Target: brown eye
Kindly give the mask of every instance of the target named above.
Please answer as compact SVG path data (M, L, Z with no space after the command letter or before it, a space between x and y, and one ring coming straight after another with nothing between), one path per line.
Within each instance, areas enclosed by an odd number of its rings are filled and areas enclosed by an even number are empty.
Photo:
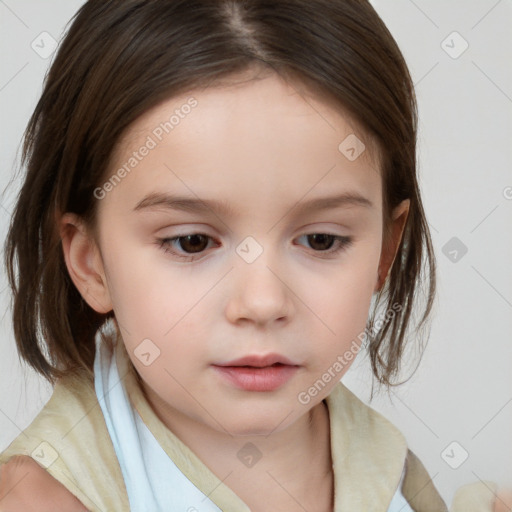
M307 235L308 241L313 249L321 251L325 251L330 249L334 243L336 238L334 235L324 234L310 234L312 235Z
M198 234L191 234L193 235L188 235L177 238L179 244L182 249L186 252L195 253L203 251L207 247L208 243L208 237L204 235Z
M206 235L199 233L189 234L168 238L158 239L157 242L164 252L170 254L178 259L186 261L193 261L196 254L199 255L208 247L208 242L213 239Z
M314 233L312 234L308 234L302 235L299 239L303 238L307 239L307 243L316 254L316 256L324 258L329 257L333 257L351 246L353 242L351 237L336 235L325 233Z

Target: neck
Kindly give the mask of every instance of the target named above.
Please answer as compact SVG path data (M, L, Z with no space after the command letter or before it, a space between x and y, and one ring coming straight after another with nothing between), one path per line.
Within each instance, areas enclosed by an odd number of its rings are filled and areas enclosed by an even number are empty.
M181 441L191 449L206 466L254 511L266 509L261 504L273 503L273 510L281 509L276 504L281 502L283 510L327 510L332 510L333 476L330 443L330 429L328 408L322 401L284 430L261 436L233 436L228 433L212 429L203 423L199 423L162 403L150 388L143 386L146 397L156 415ZM305 504L311 504L311 509Z

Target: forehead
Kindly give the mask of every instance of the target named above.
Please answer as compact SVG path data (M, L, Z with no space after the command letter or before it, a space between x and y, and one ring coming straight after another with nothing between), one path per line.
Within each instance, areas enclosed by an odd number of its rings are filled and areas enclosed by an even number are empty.
M136 164L113 194L122 195L135 206L140 200L143 192L178 192L198 197L226 198L243 205L262 206L279 198L284 203L302 198L343 191L358 192L369 197L376 206L380 206L381 181L378 163L365 135L353 121L332 103L311 94L298 84L287 82L275 74L254 80L243 77L238 81L181 94L164 101L136 120L123 137L115 151L110 173L126 164L138 150L146 146L151 148Z

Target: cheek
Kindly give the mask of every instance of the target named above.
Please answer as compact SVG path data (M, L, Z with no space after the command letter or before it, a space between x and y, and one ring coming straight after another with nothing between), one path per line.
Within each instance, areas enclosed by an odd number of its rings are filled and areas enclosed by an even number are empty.
M330 369L339 379L348 369L354 360L365 337L366 324L376 281L377 270L380 254L373 244L354 254L342 262L322 280L321 286L309 291L308 299L312 305L311 308L323 322L317 322L316 335L323 332L320 342L323 349L318 351L318 357L313 369L314 373L322 374ZM305 294L308 288L304 286Z
M340 259L339 264L331 265L323 275L316 275L313 287L311 280L311 274L305 276L301 286L303 293L313 310L318 313L328 326L337 333L347 332L357 327L364 329L376 283L379 253L374 247L370 247L366 250L354 251L349 257Z
M170 278L163 273L158 262L154 261L154 254L157 254L158 248L150 248L135 244L130 244L128 239L119 233L114 237L110 238L108 244L113 250L106 249L104 257L109 291L112 301L114 311L118 320L127 333L137 332L139 336L148 337L161 334L165 323L171 324L172 318L167 317L169 309L178 306L177 294L172 292L174 284Z
M190 267L174 265L167 261L164 253L156 244L154 248L135 243L130 246L121 235L117 240L112 238L112 244L116 246L116 251L105 255L109 289L113 303L114 311L123 331L123 335L129 337L132 344L146 338L158 340L160 345L176 337L180 337L183 330L188 330L189 336L199 329L197 314L213 296L210 292L219 276L206 269L202 272L194 271Z

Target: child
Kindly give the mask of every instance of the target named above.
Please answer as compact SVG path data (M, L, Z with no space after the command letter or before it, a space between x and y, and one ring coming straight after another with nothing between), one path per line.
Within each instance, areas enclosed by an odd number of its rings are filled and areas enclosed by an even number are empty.
M55 59L26 135L23 160L28 168L7 239L6 262L14 299L14 330L20 354L56 387L50 400L29 427L1 455L0 510L181 511L441 511L447 509L424 468L394 425L362 403L340 381L371 328L367 347L377 381L389 387L397 375L424 263L429 264L428 299L420 324L428 320L435 292L434 256L415 173L416 107L411 78L397 45L370 4L359 0L89 1L80 9ZM495 500L496 486L488 481L461 489L452 504L452 511L491 510L507 505L505 496ZM374 330L378 310L384 321Z

